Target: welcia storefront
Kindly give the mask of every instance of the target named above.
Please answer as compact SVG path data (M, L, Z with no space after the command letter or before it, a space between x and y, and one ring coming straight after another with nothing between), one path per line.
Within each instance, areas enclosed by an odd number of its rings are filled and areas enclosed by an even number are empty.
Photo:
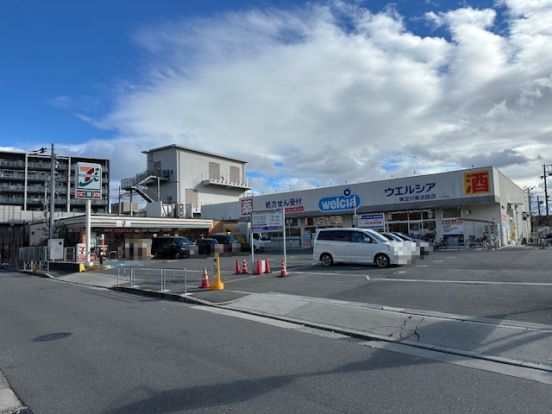
M286 209L286 229L290 237L299 239L301 247L309 247L314 233L319 228L355 226L383 231L398 231L414 237L432 240L446 240L451 244L460 244L472 239L485 237L496 238L500 244L518 243L530 233L527 195L522 189L493 167L480 168L347 185L245 198L240 201L240 220L247 220L243 205L253 206L253 211L270 211ZM231 210L225 205L204 206L207 216L217 219L217 215L229 215Z

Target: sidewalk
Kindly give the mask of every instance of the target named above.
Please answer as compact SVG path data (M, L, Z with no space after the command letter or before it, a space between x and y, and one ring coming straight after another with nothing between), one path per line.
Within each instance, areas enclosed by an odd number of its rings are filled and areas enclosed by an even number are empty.
M396 308L370 304L276 293L262 293L252 294L230 290L218 291L195 289L186 295L181 294L129 287L127 283L117 287L116 275L97 272L86 272L66 275L49 275L55 279L67 282L139 293L169 299L196 303L288 321L367 339L376 339L466 357L470 357L536 369L552 373L552 326L508 320L478 318L420 310Z
M266 294L250 294L221 307L229 309L291 321L332 330L337 332L404 344L426 349L479 358L552 372L552 326L504 320L476 318L460 315L455 315L424 311L385 307L368 304L274 293Z

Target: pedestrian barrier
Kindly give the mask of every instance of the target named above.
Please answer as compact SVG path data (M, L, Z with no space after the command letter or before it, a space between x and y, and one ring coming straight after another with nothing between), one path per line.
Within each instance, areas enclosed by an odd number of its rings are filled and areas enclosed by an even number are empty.
M146 268L138 267L117 267L116 285L119 287L125 287L138 288L149 291L182 293L187 294L190 282L195 282L197 287L200 282L200 277L190 279L188 273L187 269Z

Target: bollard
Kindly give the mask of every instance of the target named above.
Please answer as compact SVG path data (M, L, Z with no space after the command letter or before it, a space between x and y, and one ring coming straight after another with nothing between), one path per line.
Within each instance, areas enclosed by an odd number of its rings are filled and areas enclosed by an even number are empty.
M187 270L185 267L184 272L184 294L187 294ZM174 270L173 273L175 272Z
M224 284L221 279L220 268L220 258L217 252L216 257L216 277L213 283L210 287L211 290L223 290L224 288Z
M120 283L119 284L120 276L120 269L118 266L117 271L117 273L116 286L119 287Z

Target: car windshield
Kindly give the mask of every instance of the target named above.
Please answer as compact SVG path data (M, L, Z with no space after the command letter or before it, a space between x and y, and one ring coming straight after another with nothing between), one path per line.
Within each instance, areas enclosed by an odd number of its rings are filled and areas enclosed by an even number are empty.
M184 247L190 244L190 240L185 237L177 237L179 238L175 238L176 243L181 247Z
M383 236L387 237L389 240L398 241L402 242L404 239L403 239L397 235L392 233L383 233Z
M374 231L370 230L364 230L364 232L377 241L381 243L387 243L389 240L380 234Z
M394 234L398 237L402 239L403 240L409 241L413 241L413 239L406 235L402 233L392 233Z

